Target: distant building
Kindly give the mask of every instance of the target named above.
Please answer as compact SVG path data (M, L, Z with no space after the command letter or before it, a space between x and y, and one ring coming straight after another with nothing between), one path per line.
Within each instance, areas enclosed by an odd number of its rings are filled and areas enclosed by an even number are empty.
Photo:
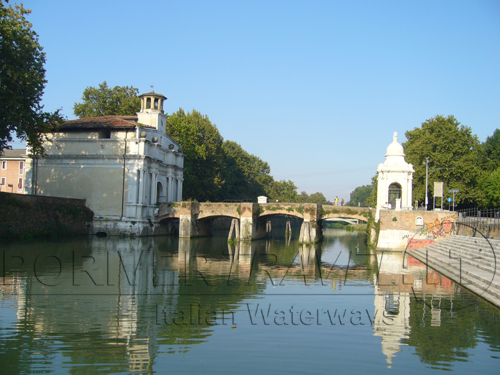
M166 116L163 110L163 103L167 98L160 94L150 92L140 96L141 100L141 109L136 116L106 116L78 119L65 122L56 132L48 134L48 140L44 145L46 156L42 158L34 158L29 161L29 177L26 185L31 194L86 199L87 206L95 213L93 227L94 232L104 232L111 235L116 234L145 235L158 233L159 227L156 217L159 203L180 201L182 197L183 171L184 155L178 144L166 134Z
M381 209L393 209L398 211L405 210L412 210L412 194L413 166L405 161L405 155L403 147L397 140L397 131L393 136L393 142L387 148L385 155L386 159L384 163L379 164L377 171L378 176L377 195L377 211L376 218L379 219L379 213Z
M25 185L26 167L26 149L6 149L0 157L0 192L24 194L26 193Z

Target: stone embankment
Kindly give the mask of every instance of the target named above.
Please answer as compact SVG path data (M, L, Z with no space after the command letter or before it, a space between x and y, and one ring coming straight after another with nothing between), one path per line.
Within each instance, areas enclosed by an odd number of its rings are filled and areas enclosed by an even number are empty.
M426 247L409 250L407 253L447 277L485 299L496 306L500 308L500 241L476 237L462 236L453 236L434 243Z
M7 193L0 193L0 205L1 209L0 220L0 238L25 238L51 236L64 236L85 235L89 234L93 218L93 212L85 206L85 200L27 195Z

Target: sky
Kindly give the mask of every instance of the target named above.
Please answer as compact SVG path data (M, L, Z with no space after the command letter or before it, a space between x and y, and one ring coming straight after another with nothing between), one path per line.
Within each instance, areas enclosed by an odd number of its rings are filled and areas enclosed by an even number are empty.
M438 115L452 115L484 142L500 125L500 2L496 0L345 1L243 0L220 1L160 0L138 1L116 0L26 0L21 3L33 12L28 17L46 53L46 84L43 100L47 112L59 109L69 119L74 119L73 105L81 100L84 89L106 81L109 86L134 86L142 93L153 90L166 96L165 112L196 110L208 116L224 138L238 143L248 152L269 163L274 180L292 180L301 192L322 192L329 201L338 196L348 201L351 193L358 186L370 184L379 164L384 162L386 149L396 131L400 143L406 141L405 132Z

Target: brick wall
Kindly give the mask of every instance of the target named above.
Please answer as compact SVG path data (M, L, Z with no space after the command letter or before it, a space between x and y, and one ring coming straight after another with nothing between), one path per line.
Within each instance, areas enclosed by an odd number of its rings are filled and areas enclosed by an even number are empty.
M445 220L448 220L452 222L456 222L456 212L446 211L406 211L380 210L380 226L381 230L399 230L416 231L422 229L423 225L417 225L416 222L417 217L422 217L424 225L435 224L436 220L440 223Z

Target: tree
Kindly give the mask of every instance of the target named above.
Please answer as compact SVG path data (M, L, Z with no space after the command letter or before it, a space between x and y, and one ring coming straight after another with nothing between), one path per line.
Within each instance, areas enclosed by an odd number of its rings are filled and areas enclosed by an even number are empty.
M166 129L167 134L173 138L182 148L185 155L185 166L183 190L183 199L194 199L200 201L218 201L226 199L221 192L225 182L223 175L224 163L223 165L224 156L222 147L223 139L216 126L211 123L208 117L194 110L186 114L183 109L179 109L178 111L170 115L167 120Z
M446 191L450 189L459 189L460 193L456 195L456 202L463 206L480 205L484 200L484 194L480 188L479 184L481 180L481 171L477 163L478 157L479 142L477 136L473 135L470 128L462 125L452 116L437 116L424 122L421 127L406 132L407 141L403 144L406 156L406 161L412 164L415 170L413 177L413 200L424 201L425 191L426 167L423 163L429 157L429 202L432 202L434 182L444 182Z
M25 15L32 13L21 5L7 6L0 1L0 154L11 140L14 133L21 140L25 140L34 153L43 154L43 143L46 133L57 128L63 121L59 110L52 113L42 111L44 106L40 105L46 82L44 66L46 59L42 48L39 43L37 33L32 30L32 24L27 21Z
M269 196L271 202L277 200L283 202L289 203L293 203L298 201L299 197L297 193L297 188L293 182L289 180L287 181L282 180L278 181L273 181L268 188L267 192L268 198Z
M481 144L479 152L479 162L484 170L492 171L500 167L500 129L496 129L491 137L489 135L485 142Z
M74 103L74 114L80 118L93 117L109 115L121 115L119 116L135 115L140 109L140 99L137 95L139 90L131 86L116 86L113 88L108 87L106 80L97 88L88 86L84 91L82 98L83 103Z
M314 193L310 195L309 195L304 191L302 191L299 196L298 195L297 201L301 203L306 203L327 204L331 204L331 202L328 202L326 198L323 193L319 192Z
M223 189L223 195L225 199L238 200L247 200L254 201L259 195L265 195L265 189L273 180L269 174L271 169L268 164L256 156L247 153L238 143L231 141L225 141L222 146L224 154L224 163L223 176L225 183Z
M486 172L485 178L482 180L481 186L486 196L485 207L493 208L500 207L500 167L495 170L496 171L490 172Z
M348 204L346 205L351 206L358 206L358 204L361 206L366 207L370 206L369 201L370 203L370 198L373 188L374 190L374 186L373 184L371 185L365 185L357 187L354 191L351 192L350 196L350 200Z

